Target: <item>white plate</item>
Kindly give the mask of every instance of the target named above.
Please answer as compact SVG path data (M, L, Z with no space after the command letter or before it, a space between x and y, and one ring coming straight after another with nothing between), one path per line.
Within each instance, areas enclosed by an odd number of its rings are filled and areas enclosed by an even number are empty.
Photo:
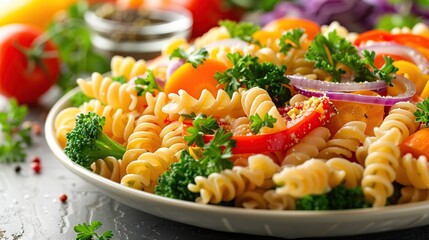
M156 216L200 227L216 230L230 232L292 238L337 236L354 235L410 228L429 224L429 202L424 202L392 206L380 208L328 211L289 211L255 210L200 204L167 198L126 187L98 175L74 163L64 154L55 137L54 130L54 118L63 109L69 106L69 98L78 90L75 89L64 96L53 106L46 120L45 131L47 142L53 153L66 168L86 181L98 187L108 196L122 203L134 208Z

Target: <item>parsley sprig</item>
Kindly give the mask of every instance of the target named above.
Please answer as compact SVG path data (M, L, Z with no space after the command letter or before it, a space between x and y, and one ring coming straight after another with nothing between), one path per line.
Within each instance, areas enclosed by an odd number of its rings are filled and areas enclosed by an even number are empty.
M427 126L425 127L429 127L429 97L427 97L424 101L417 103L416 102L417 109L414 113L414 117L415 115L416 117L415 121L423 123Z
M151 70L147 70L147 74L146 77L138 77L135 81L136 87L135 87L138 96L142 96L147 93L145 92L155 93L155 90L163 91L162 90L159 86L156 81L156 79L152 71Z
M255 134L259 133L259 132L262 127L267 127L272 128L275 126L272 124L276 123L277 119L267 113L264 115L264 119L262 119L258 113L253 114L255 115L250 116L250 120L251 124L250 126L250 130Z
M180 48L178 48L174 50L170 56L170 59L175 58L183 59L184 60L189 63L191 63L194 68L196 68L200 65L206 60L208 56L208 52L205 48L201 48L196 51L191 52L187 52Z
M358 50L350 42L333 31L328 34L328 37L318 34L312 42L306 55L306 59L315 63L314 67L324 70L330 74L331 74L333 82L340 82L342 75L346 73L346 68L349 68L353 73L355 82L374 81L378 78L385 81L390 85L395 73L396 73L397 69L393 64L392 59L388 57L384 59L386 61L383 67L379 69L374 65L375 57L375 53L370 53L367 51L363 51L364 59L358 54ZM368 66L368 64L372 68L372 72Z
M73 230L77 233L76 240L108 240L112 238L113 236L112 231L108 231L104 232L101 236L96 233L96 229L97 231L102 225L103 224L99 221L92 221L91 224L87 225L86 223L76 225Z
M260 45L260 43L255 39L251 36L257 31L261 29L260 28L259 26L252 23L246 22L242 22L238 23L230 20L219 21L219 25L225 27L228 31L232 39L233 38L238 38L244 41L255 44Z
M304 34L304 30L300 28L297 28L290 31L285 32L281 37L280 40L280 52L281 52L286 55L289 51L289 50L293 48L297 49L301 49L302 48L300 44L300 39L303 35Z
M288 89L289 79L284 74L287 66L277 66L270 62L261 63L258 61L258 57L253 57L249 55L243 56L236 52L227 54L228 59L233 63L233 67L223 72L216 72L215 77L219 84L224 84L224 89L230 96L241 87L243 86L249 89L255 87L259 87L265 89L272 99L276 106L280 107L285 106L285 103L290 99L291 95L289 88Z
M8 107L8 111L0 112L0 140L2 137L4 141L0 141L0 162L23 162L27 154L24 148L32 144L31 133L31 126L23 126L22 123L24 119L27 114L28 109L25 105L19 106L15 99L10 99Z
M364 50L362 53L364 57L364 62L370 66L373 70L373 74L379 77L379 79L384 80L389 86L393 86L392 81L395 77L394 75L398 70L398 68L393 65L393 59L389 56L383 56L385 63L380 70L375 65L375 61L376 53L373 51L369 52L368 50Z
M219 129L219 125L216 119L215 119L211 116L207 117L207 116L203 114L200 114L196 117L194 113L193 115L186 115L193 118L192 127L187 128L188 135L184 137L185 140L189 146L193 144L195 144L199 147L203 147L204 145L203 135L206 134L212 134L217 130Z

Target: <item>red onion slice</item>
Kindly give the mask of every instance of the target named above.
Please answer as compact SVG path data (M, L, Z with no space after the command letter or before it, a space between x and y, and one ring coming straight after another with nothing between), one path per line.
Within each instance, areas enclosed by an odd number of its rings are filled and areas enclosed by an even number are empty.
M307 78L303 76L295 75L289 75L286 77L290 80L290 84L303 89L323 91L346 92L365 90L371 90L379 92L380 91L386 90L387 86L386 82L381 80L370 82L343 82L339 83L333 82L328 82L319 80L315 80Z
M373 51L378 54L390 54L403 56L413 61L414 64L417 65L420 70L423 74L429 74L429 63L423 55L413 48L406 46L394 43L388 42L374 42L369 44L359 47L359 49L362 53L363 50Z
M377 96L363 95L351 93L344 92L326 91L320 91L312 89L307 89L300 86L295 86L296 92L309 97L313 96L317 97L326 96L332 100L354 102L379 105L391 106L398 102L405 101L409 101L413 96L416 92L415 85L409 80L401 75L397 75L395 79L391 81L394 84L401 84L405 90L402 94L395 96Z
M168 65L167 68L166 73L166 75L167 81L175 71L186 62L185 61L184 59L174 59L176 60L171 60Z

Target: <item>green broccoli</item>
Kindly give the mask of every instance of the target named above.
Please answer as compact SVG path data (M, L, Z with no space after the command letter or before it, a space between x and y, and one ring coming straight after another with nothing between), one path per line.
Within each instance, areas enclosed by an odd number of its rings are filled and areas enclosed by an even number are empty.
M180 161L172 164L170 170L166 171L161 175L155 188L155 193L162 196L189 201L194 201L200 194L190 192L187 187L189 183L195 183L194 181L195 177L200 176L207 177L212 173L219 172L225 169L231 169L233 165L229 159L232 155L232 148L235 147L235 140L231 139L233 133L227 133L222 127L216 131L212 141L204 145L202 152L202 158L196 161L188 150L183 150L181 154Z
M65 154L73 161L84 167L89 169L91 164L98 159L102 159L108 156L111 156L120 159L125 152L125 147L108 137L102 130L105 123L105 117L101 117L93 112L88 112L87 114L81 113L76 118L76 126L72 131L66 134L67 142L66 146L64 150Z
M297 199L296 206L297 210L334 210L347 209L366 208L371 206L369 202L365 198L362 191L361 187L357 187L348 189L343 185L339 185L326 194L318 195L308 195L301 198Z

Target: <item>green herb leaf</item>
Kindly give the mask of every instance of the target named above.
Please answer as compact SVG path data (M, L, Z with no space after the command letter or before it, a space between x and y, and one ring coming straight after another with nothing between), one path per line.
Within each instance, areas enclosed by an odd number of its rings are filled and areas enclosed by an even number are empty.
M67 91L73 88L77 85L75 79L86 76L94 72L106 72L110 71L110 60L106 57L96 52L91 41L91 33L88 27L84 21L84 15L89 7L86 1L79 1L75 4L70 6L66 13L67 17L61 20L52 22L47 31L47 37L52 39L53 42L58 46L62 67L59 80L57 84L63 91Z
M420 122L426 125L426 127L429 127L429 97L427 97L424 101L417 103L416 102L417 109L414 113L414 114L416 117L415 121L418 122Z
M199 114L201 115L196 116L193 121L193 126L188 128L187 131L190 134L184 137L184 138L188 145L189 146L195 143L198 147L203 147L204 145L203 135L206 134L213 134L215 130L219 129L219 125L216 119L215 119L211 116L207 118L207 116L203 114Z
M364 63L365 63L372 67L373 71L373 74L379 77L379 79L384 80L389 86L393 86L392 81L395 77L394 75L398 70L398 68L393 65L393 59L389 56L384 56L384 59L385 63L380 70L375 65L375 61L376 53L373 51L370 52L366 50L364 50L362 54L363 54L364 58Z
M331 74L333 82L340 82L342 74L346 73L345 67L349 68L353 71L354 77L353 81L359 82L375 80L375 76L368 68L360 57L356 48L348 41L344 38L340 37L335 31L328 33L328 37L323 36L322 34L318 34L312 42L306 55L306 59L315 63L315 68L321 69Z
M15 99L10 99L8 107L7 105L8 110L0 112L0 138L1 142L0 147L0 162L22 162L27 155L25 151L25 147L32 145L31 132L31 126L23 126L22 123L27 114L28 109L25 105L19 106Z
M297 49L301 49L300 40L304 33L304 30L300 28L296 28L291 31L288 31L281 36L280 41L280 52L281 52L286 55L290 49L294 48Z
M112 238L113 236L112 231L108 231L104 232L100 237L96 232L102 225L103 224L99 221L93 221L89 226L85 223L76 225L73 230L77 233L76 240L108 240Z
M228 31L232 39L233 38L238 38L244 41L255 44L260 45L260 43L251 36L257 31L261 29L260 28L259 26L252 23L246 22L241 22L239 23L232 21L229 20L219 21L219 25L225 27Z
M254 134L260 133L259 132L261 128L266 126L267 127L272 128L275 126L273 125L277 120L277 119L267 113L264 115L264 119L261 118L258 113L255 113L255 115L250 116L250 121L251 123L250 128Z
M200 65L206 60L208 56L208 52L205 48L201 48L199 49L195 52L188 53L183 50L184 49L178 48L174 50L170 57L170 59L174 58L174 57L185 60L186 62L191 63L194 68L196 68Z
M235 52L227 55L233 64L233 67L221 73L220 72L216 73L214 78L218 81L219 84L224 84L225 91L231 96L238 88L243 86L249 89L255 87L259 87L265 89L272 99L276 106L280 107L285 106L285 103L290 99L291 95L290 91L288 87L289 79L285 76L286 66L283 65L279 67L270 62L260 63L257 57L253 57L249 55L243 56Z
M156 81L156 79L152 71L151 70L147 70L147 74L146 78L140 77L137 78L135 82L136 86L135 88L138 96L142 96L147 93L145 92L155 93L155 90L163 91L162 90L159 86Z

